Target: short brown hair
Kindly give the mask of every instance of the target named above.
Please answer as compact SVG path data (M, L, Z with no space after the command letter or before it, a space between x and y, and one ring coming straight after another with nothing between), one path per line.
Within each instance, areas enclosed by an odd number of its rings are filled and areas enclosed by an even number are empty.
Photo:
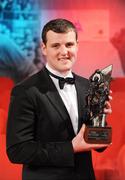
M42 33L42 40L45 45L47 41L47 39L46 35L49 30L50 30L57 33L66 33L71 30L73 30L75 32L76 36L76 41L78 37L78 33L77 30L75 26L71 21L65 19L61 19L57 18L59 19L54 19L50 21L46 24L45 25L43 28Z

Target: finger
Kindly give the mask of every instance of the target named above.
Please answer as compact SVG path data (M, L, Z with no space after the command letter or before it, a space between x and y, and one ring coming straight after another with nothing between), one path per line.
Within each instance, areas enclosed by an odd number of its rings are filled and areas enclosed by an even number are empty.
M93 144L92 147L93 145L94 149L104 148L107 147L108 147L112 144Z
M109 114L113 113L112 112L112 109L108 109L104 108L104 113Z
M111 114L112 112L111 105L109 101L106 101L104 111L104 113L108 113Z
M108 97L110 101L111 100L113 99L112 96L109 95Z
M108 91L111 93L109 94L112 94L112 90Z
M111 105L109 101L106 101L105 104L105 108L111 108Z

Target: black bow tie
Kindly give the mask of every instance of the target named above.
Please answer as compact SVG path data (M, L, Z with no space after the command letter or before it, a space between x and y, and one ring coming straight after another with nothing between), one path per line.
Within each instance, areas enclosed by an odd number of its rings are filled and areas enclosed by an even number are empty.
M54 74L49 71L48 72L48 68L47 71L50 75L59 80L59 86L61 90L62 88L63 90L64 86L65 83L70 84L74 84L75 82L75 78L73 77L74 78L68 77L66 78L60 77Z

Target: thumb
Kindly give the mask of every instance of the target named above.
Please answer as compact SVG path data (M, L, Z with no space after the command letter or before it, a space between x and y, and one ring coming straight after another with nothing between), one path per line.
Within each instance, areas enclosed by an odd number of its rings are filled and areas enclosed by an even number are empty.
M80 133L84 134L86 126L87 125L83 124L79 132Z

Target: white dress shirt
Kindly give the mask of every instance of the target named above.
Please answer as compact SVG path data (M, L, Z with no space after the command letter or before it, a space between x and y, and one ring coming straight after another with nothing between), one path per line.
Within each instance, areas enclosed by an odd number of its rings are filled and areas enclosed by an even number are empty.
M60 89L58 81L58 79L50 75L50 76L54 83L64 103L64 105L65 105L71 119L72 124L75 134L77 134L78 128L78 110L77 99L77 95L75 85L65 83L64 88L62 89ZM73 77L72 72L70 71L67 76L64 77L64 76L57 71L53 70L48 64L46 64L46 68L52 73L56 75L64 78L69 77Z

